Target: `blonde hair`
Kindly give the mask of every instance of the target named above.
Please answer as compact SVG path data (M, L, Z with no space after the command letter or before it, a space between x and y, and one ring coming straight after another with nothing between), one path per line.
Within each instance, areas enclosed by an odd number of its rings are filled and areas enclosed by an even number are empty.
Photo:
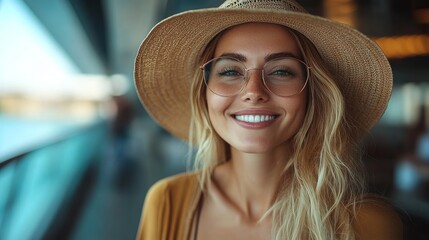
M275 202L265 216L272 214L273 220L273 239L277 240L290 239L312 239L316 240L337 239L355 239L352 223L355 215L355 209L363 195L364 185L361 168L361 163L357 147L357 138L350 133L351 126L345 119L345 104L341 92L337 86L332 75L325 66L322 59L314 45L305 37L298 32L288 29L296 39L301 49L304 61L311 67L308 88L308 103L306 115L301 128L294 137L294 154L288 161L284 170L286 176ZM202 190L210 180L210 175L216 165L229 159L228 145L215 131L209 119L205 94L206 88L202 78L202 71L197 71L192 83L191 98L191 106L192 116L190 138L196 147L194 167L202 172L201 183ZM212 58L218 40L222 34L221 32L209 43L201 59L201 64Z

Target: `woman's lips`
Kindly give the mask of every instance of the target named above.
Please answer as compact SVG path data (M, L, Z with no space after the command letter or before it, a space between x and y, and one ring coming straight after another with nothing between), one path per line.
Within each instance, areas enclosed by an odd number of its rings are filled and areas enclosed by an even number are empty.
M270 121L275 119L275 116L273 115L235 115L234 118L240 121L252 123L256 123Z
M257 129L264 128L272 124L279 115L275 113L269 112L264 111L266 112L245 111L247 112L242 111L231 115L238 124L243 127L251 129Z

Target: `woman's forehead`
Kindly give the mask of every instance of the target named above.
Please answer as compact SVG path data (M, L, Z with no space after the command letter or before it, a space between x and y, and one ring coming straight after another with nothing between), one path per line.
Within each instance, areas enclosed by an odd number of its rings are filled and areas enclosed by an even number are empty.
M258 58L267 56L267 55L279 52L288 52L292 55L301 56L298 45L295 38L290 31L290 30L283 26L269 23L246 23L231 27L222 33L217 43L214 55L217 57L227 53L237 53L249 58L258 57Z

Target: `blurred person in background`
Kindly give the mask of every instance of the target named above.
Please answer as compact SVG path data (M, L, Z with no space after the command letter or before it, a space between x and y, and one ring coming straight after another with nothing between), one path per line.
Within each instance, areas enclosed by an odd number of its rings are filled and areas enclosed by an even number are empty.
M113 119L112 126L112 138L113 154L112 165L110 170L115 183L120 190L125 187L132 179L134 173L133 170L135 170L134 162L135 160L130 153L130 128L134 115L135 115L132 103L123 95L113 96L112 98L116 108L115 118Z
M345 25L307 13L299 4L291 0L228 0L218 8L189 11L172 16L156 25L142 43L135 62L135 78L138 94L145 108L159 124L176 136L189 142L195 149L195 171L163 179L151 187L147 194L137 239L249 239L318 239L402 239L402 223L395 211L385 202L365 192L360 156L359 141L379 119L385 110L392 88L392 73L388 61L375 43L359 32Z

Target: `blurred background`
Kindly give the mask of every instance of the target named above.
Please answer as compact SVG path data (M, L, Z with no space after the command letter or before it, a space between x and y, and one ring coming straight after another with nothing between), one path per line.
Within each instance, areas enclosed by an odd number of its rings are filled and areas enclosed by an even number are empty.
M147 188L160 178L185 171L187 167L187 144L173 137L153 122L140 104L135 92L133 81L133 61L140 43L155 23L173 14L186 10L221 5L221 0L36 0L0 0L0 240L55 239L93 240L100 239L135 239L142 207ZM300 0L301 4L311 13L321 15L351 25L374 39L386 53L394 71L394 90L386 113L364 142L366 153L364 159L370 192L381 194L391 201L401 215L405 226L406 239L429 239L429 0L326 0L322 1Z

